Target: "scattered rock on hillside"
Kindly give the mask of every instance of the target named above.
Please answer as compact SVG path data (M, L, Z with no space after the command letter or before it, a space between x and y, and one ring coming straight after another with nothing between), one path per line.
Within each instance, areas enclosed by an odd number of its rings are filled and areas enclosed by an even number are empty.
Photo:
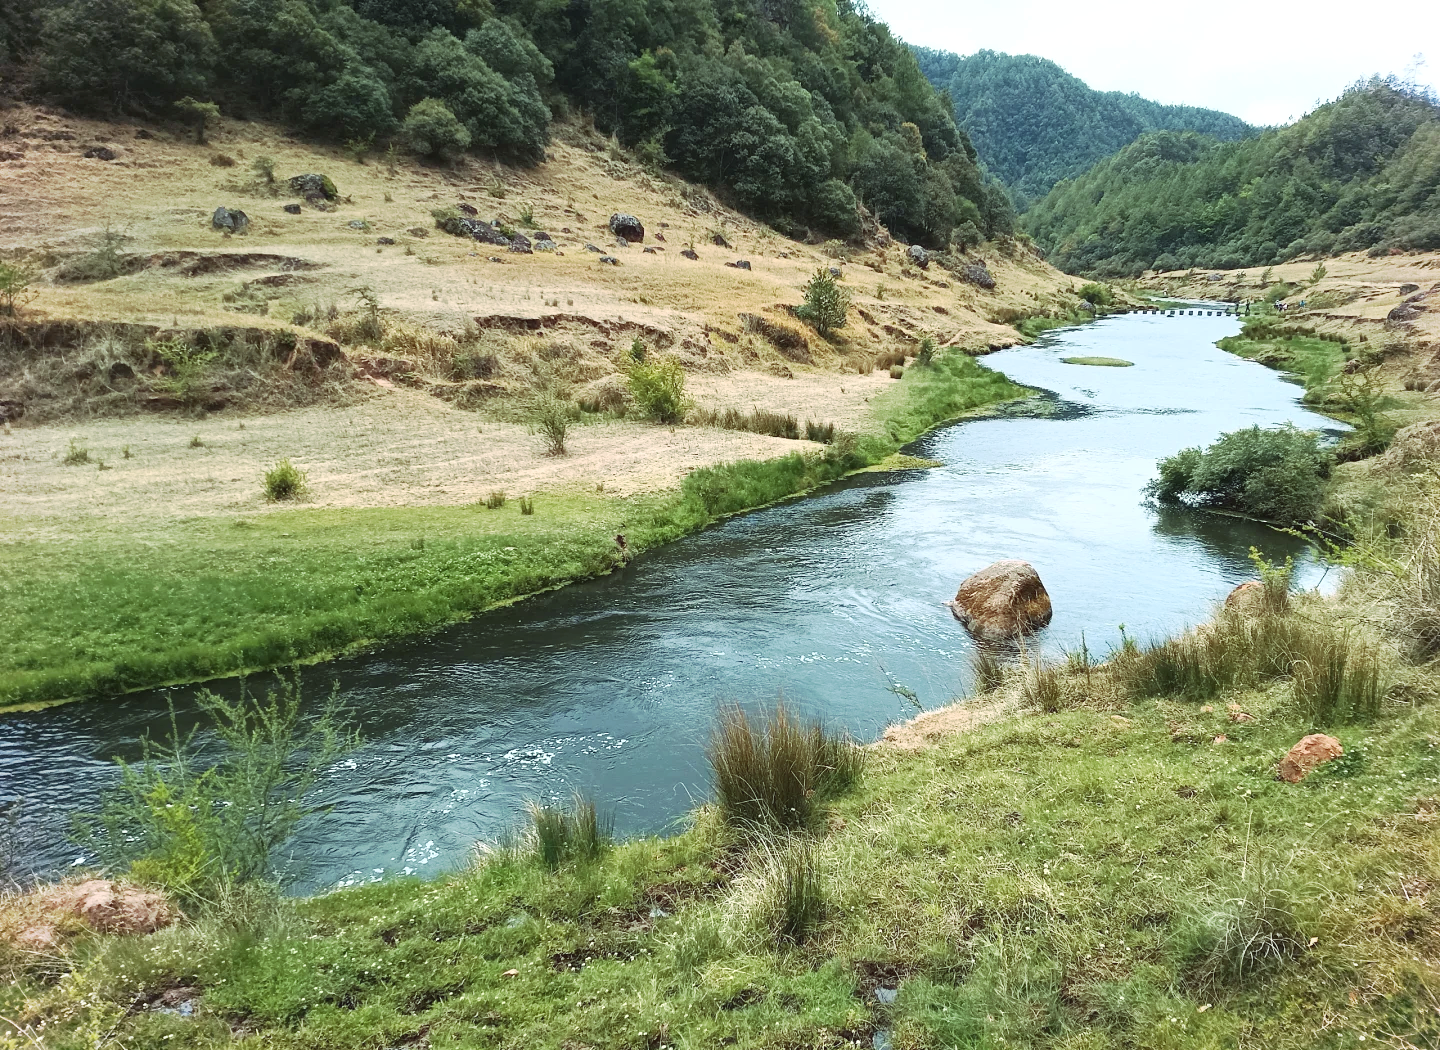
M658 232L654 234L654 239L661 242L665 242L666 238L663 233Z
M471 205L465 202L458 202L457 209L465 215L472 218L478 216L478 209Z
M842 271L839 267L831 266L828 271L832 277L838 278L842 276Z
M930 261L930 253L922 246L915 244L909 247L907 251L907 255L911 261L922 268L928 268Z
M381 237L377 239L377 245L393 245L396 243L394 239L389 237Z
M546 237L536 238L533 244L534 251L549 252L555 252L558 247L556 242Z
M726 248L731 248L732 246L724 236L723 233L717 232L712 235L712 243L716 246Z
M509 245L508 250L513 253L528 254L533 254L533 246L531 241L526 235L517 232Z
M608 255L602 255L598 260L599 263L615 266L620 266L620 261L616 257Z
M290 177L287 181L290 192L308 199L318 198L329 202L337 199L339 195L336 186L328 176L317 173L308 173Z
M989 290L994 289L996 283L994 277L984 265L975 263L969 263L961 270L960 275L962 279L983 289Z
M114 150L103 146L99 146L87 150L81 155L85 158L106 161L112 161L116 159L117 155Z
M587 242L585 246L586 251L599 254L603 254L603 250L592 243Z
M296 215L301 214L301 205L294 203L283 205L283 211L289 214Z
M747 271L752 269L751 263L747 260L742 259L724 264L729 267L747 270Z
M1301 739L1280 761L1278 771L1280 779L1293 784L1301 781L1318 766L1343 755L1343 747L1338 739L1324 734L1310 734Z
M639 219L633 215L622 213L614 213L609 220L609 227L612 233L628 242L640 242L644 240L645 230Z
M647 246L643 248L643 252L647 254L658 254L658 249L654 246Z
M1015 558L996 562L967 578L961 585L954 600L947 603L953 614L977 640L1005 641L1046 626L1052 618L1051 600L1036 570L1027 562Z
M1416 320L1426 308L1420 304L1402 303L1388 312L1386 320L1392 323L1407 323Z
M1412 283L1405 283L1399 286L1398 295L1405 296L1418 291L1419 291L1419 285Z
M247 214L238 209L229 209L222 206L216 208L212 216L212 227L217 230L233 233L244 233L248 228L249 222Z
M692 260L698 260L699 258L698 254L691 249L687 248L681 251L680 253L682 257Z

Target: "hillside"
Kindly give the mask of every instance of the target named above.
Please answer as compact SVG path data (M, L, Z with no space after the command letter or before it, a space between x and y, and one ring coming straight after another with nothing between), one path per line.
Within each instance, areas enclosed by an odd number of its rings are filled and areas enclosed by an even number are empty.
M729 208L693 184L653 174L588 126L563 125L538 165L355 163L338 150L307 146L264 124L221 119L205 147L156 125L101 123L20 107L4 113L11 159L0 162L9 195L0 224L0 255L38 274L17 318L0 320L0 477L4 487L0 627L0 702L52 698L276 662L427 627L489 604L607 569L648 545L861 467L926 426L1016 391L969 356L1021 339L1009 321L1076 309L1073 282L1016 242L918 264L881 230L862 246L800 244ZM634 403L627 381L636 346L653 361L678 363L687 425L659 425ZM833 267L850 299L847 323L825 339L790 314L809 278ZM557 249L524 253L443 232L435 222L466 208ZM266 502L263 476L285 458L309 477L303 502ZM324 172L338 188L336 202L291 195L286 177ZM550 455L536 421L553 407L569 422L564 455ZM607 223L617 211L640 217L645 240L622 248ZM172 583L143 626L124 615L160 578ZM218 205L247 212L248 232L234 236L212 227ZM772 465L716 480L698 497L706 471L734 461ZM903 368L929 336L945 368ZM499 514L483 511L493 493L509 495ZM272 184L253 167L264 156L277 174ZM138 542L154 559L118 556ZM458 549L473 568L454 571Z
M200 138L215 115L266 119L360 155L395 151L444 160L467 153L529 165L543 160L554 126L582 114L653 170L668 170L713 189L731 204L785 232L856 236L861 228L857 199L903 239L943 249L955 227L971 223L970 242L1012 232L1013 216L1007 196L988 187L947 106L921 75L909 50L863 10L846 3L799 11L710 0L636 4L622 12L600 5L558 6L538 0L415 0L403 3L355 0L44 0L0 20L0 94L60 105L78 113L169 119L190 124Z
M1059 184L1025 215L1025 227L1066 271L1115 276L1192 267L1227 269L1271 264L1303 255L1440 248L1440 109L1435 99L1395 81L1378 79L1359 85L1290 126L1238 142L1222 143L1191 133L1153 132L1071 181Z
M1012 55L983 50L967 57L915 46L919 67L933 86L950 94L958 126L968 134L984 164L1010 187L1022 209L1043 196L1058 182L1078 175L1151 130L1192 131L1227 141L1251 136L1255 130L1235 116L1208 109L1156 103L1134 94L1096 91L1049 60L1032 55Z

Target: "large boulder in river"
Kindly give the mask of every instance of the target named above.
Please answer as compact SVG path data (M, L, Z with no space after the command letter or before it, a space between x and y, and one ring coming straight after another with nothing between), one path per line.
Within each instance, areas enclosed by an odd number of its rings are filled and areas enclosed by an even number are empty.
M1052 617L1052 607L1049 595L1034 567L1023 560L1008 559L995 562L967 578L961 585L954 600L948 604L953 614L975 638L986 641L1005 641L1047 626Z
M645 231L639 219L633 215L621 213L614 213L609 220L609 228L617 237L631 243L644 241Z

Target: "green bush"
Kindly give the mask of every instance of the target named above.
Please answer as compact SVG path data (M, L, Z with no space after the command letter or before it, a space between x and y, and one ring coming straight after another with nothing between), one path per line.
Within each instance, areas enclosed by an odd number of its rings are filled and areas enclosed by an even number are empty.
M1111 305L1113 299L1111 290L1107 285L1096 283L1088 283L1080 287L1077 293L1079 297L1094 307Z
M849 299L848 293L840 288L835 277L827 269L823 268L816 271L804 288L804 302L795 311L797 317L807 321L823 336L828 337L831 332L845 325Z
M426 98L411 107L401 127L401 137L409 148L419 155L451 160L459 156L471 144L471 134L444 102L433 98Z
M289 459L285 458L279 461L275 467L264 474L264 491L267 499L272 502L281 501L291 501L301 499L308 491L306 475L293 465Z
M573 405L561 399L553 397L546 397L537 401L532 411L532 424L535 432L542 437L546 454L550 456L566 456L566 439L575 414L575 409Z
M1289 426L1268 430L1255 426L1225 434L1207 449L1190 448L1159 461L1159 477L1149 485L1147 492L1162 503L1185 503L1219 508L1282 524L1311 522L1318 514L1333 461L1332 453L1320 446L1318 435Z
M211 364L218 355L213 350L202 350L179 339L146 341L146 349L160 358L168 370L168 375L156 377L150 380L152 387L175 398L188 407L196 406L210 390L205 382Z
M319 712L302 716L302 696L297 678L267 693L262 701L243 688L233 702L204 689L195 698L205 720L206 740L197 741L195 729L182 734L172 708L170 736L162 743L143 737L141 762L134 766L119 760L121 783L105 793L99 813L77 815L74 837L110 870L125 871L140 881L161 886L188 903L212 899L225 886L274 878L271 857L307 815L319 811L305 800L336 759L359 744L334 691Z
M643 415L662 423L677 423L684 419L687 405L684 393L685 377L683 368L678 360L672 357L651 362L632 360L628 370L628 384L632 397Z

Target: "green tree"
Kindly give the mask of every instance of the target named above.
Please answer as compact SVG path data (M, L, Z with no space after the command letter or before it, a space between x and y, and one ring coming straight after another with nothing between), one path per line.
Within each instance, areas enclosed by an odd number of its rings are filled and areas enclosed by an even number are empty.
M215 43L209 26L192 0L67 0L51 9L42 29L39 56L39 86L50 95L77 108L110 113L162 107L188 95L200 95L206 92L215 57Z
M402 124L401 135L408 147L417 154L451 160L455 158L469 146L471 141L470 133L445 104L438 99L428 98L413 105Z
M796 316L810 323L818 333L827 338L834 330L844 326L850 297L848 293L840 287L835 277L826 268L820 268L810 279L803 290L804 302L795 310Z
M219 106L212 102L199 101L192 97L186 96L175 103L176 110L194 123L197 145L206 144L206 126L219 120L220 114Z

